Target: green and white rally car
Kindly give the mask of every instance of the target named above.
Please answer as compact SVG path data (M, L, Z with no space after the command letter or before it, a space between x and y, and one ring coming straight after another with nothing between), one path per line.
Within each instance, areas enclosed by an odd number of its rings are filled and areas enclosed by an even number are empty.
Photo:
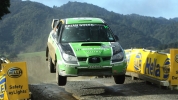
M118 41L119 40L117 36L113 34L110 28L104 20L100 18L80 17L78 18L67 18L59 20L60 19L53 19L52 24L52 30L49 35L47 43L46 54L46 59L48 62L48 66L51 73L56 73L56 79L59 86L63 86L66 85L67 79L67 77L88 76L113 76L116 84L123 84L125 80L125 76L127 65L125 53Z

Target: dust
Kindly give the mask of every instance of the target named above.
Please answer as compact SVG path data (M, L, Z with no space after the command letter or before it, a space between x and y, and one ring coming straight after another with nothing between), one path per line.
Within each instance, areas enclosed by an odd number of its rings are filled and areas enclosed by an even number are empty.
M47 61L45 60L46 59L39 56L32 56L34 57L30 57L20 58L16 59L16 61L21 62L26 62L27 68L27 72L29 83L30 84L46 83L56 82L55 81L55 73L50 73L48 68Z
M50 73L48 67L48 63L44 57L38 56L32 56L34 57L31 57L19 58L15 60L21 62L26 62L27 66L27 72L28 76L29 84L33 84L46 83L56 83L56 81L55 77L56 77L55 73ZM68 76L67 81L89 81L94 78L96 77L93 76L80 76L76 77L69 77Z

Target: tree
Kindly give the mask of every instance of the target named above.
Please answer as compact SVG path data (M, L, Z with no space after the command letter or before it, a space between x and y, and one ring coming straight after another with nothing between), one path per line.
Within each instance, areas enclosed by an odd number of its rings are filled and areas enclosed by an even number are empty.
M10 6L10 0L0 0L0 21L3 15L4 16L6 14L10 13L9 9L8 9Z

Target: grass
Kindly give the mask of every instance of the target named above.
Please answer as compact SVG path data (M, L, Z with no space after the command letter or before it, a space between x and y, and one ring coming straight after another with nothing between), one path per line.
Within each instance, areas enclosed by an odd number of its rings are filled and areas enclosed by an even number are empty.
M26 53L18 54L18 56L17 54L18 58L23 58L34 57L38 56L43 58L44 56L45 58L45 51L40 51L42 52L38 52Z
M27 70L29 83L38 83L53 82L55 79L55 74L50 73L48 67L48 62L46 60L45 55L45 51L40 51L42 52L25 53L23 53L16 56L19 56L12 61L11 59L12 62L26 62L27 66L26 64Z

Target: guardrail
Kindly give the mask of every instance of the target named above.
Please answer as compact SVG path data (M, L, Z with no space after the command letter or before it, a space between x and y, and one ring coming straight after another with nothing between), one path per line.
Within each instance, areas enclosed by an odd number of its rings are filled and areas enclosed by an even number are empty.
M157 84L161 87L164 86L170 88L171 90L176 89L178 88L178 49L172 49L170 50L170 54L151 50L141 49L126 49L125 51L127 58L127 70L126 75L130 76L133 78L131 79L139 78L151 83L156 84Z
M1 68L0 73L0 100L31 100L31 92L29 91L28 80L27 71L26 62L11 62L8 60L4 58L0 59L1 62L0 63Z

